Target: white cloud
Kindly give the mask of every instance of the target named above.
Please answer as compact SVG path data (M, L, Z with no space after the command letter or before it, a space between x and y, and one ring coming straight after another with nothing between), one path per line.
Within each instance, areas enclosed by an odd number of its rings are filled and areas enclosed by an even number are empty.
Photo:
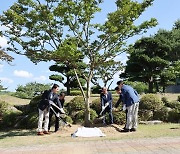
M15 82L13 80L5 77L1 77L0 80L5 83L9 83L8 84Z
M3 72L3 69L4 65L0 64L0 72Z
M8 30L8 28L6 26L2 25L1 27L0 25L0 30L3 31Z
M38 76L40 77L35 77L34 80L37 81L46 81L47 78L44 76Z
M89 64L90 61L88 57L85 57L83 60L84 63Z
M122 53L122 54L114 58L116 59L113 60L117 61L121 61L125 66L127 60L128 60L127 56L129 55L125 53Z
M29 78L33 77L33 74L30 73L26 71L20 70L15 70L13 74L18 77Z
M7 43L7 39L4 37L0 37L0 45L3 49L3 47L7 47L8 46Z

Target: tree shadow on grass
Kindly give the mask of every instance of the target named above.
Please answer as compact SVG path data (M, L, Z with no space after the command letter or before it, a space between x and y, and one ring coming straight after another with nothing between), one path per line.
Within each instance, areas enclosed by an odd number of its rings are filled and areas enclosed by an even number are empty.
M115 128L116 131L121 132L122 130L122 129L115 125L110 125L114 128Z
M35 136L36 134L36 130L7 130L5 131L0 131L0 139L4 139L8 137L23 136Z
M180 129L180 127L172 127L174 128L169 128L172 129Z

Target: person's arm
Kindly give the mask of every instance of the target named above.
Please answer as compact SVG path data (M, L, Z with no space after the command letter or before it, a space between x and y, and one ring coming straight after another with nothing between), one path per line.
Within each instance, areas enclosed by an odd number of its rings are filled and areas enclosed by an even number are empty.
M101 104L101 108L103 108L105 106L103 96L101 93L100 98Z
M122 95L120 94L119 98L115 105L115 108L117 108L122 101Z
M112 102L113 98L112 100L112 95L113 94L109 93L109 102L108 100L109 104L109 107L112 108L112 104L114 104Z
M60 102L63 109L64 105L65 100L63 99L64 100L60 100Z
M57 105L60 107L58 108L62 108L61 102L60 101L58 95L56 95Z

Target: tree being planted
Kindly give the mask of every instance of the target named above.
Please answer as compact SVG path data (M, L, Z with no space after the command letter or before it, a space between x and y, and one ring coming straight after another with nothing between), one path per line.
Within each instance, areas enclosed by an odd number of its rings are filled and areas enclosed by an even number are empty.
M127 39L133 36L144 32L151 27L155 26L157 22L154 18L137 25L134 23L145 10L148 6L152 5L153 0L145 0L141 3L130 0L118 0L115 2L117 9L113 12L109 13L103 23L95 23L97 13L102 11L100 7L103 2L102 0L45 0L41 1L37 0L20 0L2 15L0 19L3 25L9 27L9 30L4 33L5 36L9 38L9 42L13 47L8 49L19 54L24 54L34 62L45 60L55 60L56 62L64 64L69 63L75 72L78 82L79 80L79 75L84 77L86 81L86 91L83 91L81 84L79 82L85 102L85 125L88 126L90 121L90 109L89 105L90 103L91 81L94 75L94 71L110 62L112 63L118 55L125 51L125 43ZM79 61L82 57L87 67L79 67L79 63L83 61ZM21 47L21 49L17 48L16 44Z

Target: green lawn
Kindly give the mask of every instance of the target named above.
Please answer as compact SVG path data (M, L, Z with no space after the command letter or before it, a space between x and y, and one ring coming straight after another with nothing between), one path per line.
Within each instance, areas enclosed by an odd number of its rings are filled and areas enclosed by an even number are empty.
M0 100L3 101L4 101L11 105L24 105L29 104L30 100L28 99L23 99L8 95L0 95Z
M77 142L86 141L111 140L117 140L132 139L134 140L140 138L149 138L170 137L180 137L180 124L174 124L168 123L170 124L166 124L146 125L139 125L138 131L137 132L127 133L120 133L118 129L119 127L119 126L115 125L110 127L100 127L100 128L106 135L106 137L84 138L71 138L71 134L75 131L78 126L77 125L72 127L73 128L66 128L57 133L52 133L51 135L41 136L37 136L36 134L36 130L17 130L1 131L0 134L0 147L3 148L8 147L33 146L43 144L53 144L58 143ZM120 126L121 129L123 127L121 126Z

